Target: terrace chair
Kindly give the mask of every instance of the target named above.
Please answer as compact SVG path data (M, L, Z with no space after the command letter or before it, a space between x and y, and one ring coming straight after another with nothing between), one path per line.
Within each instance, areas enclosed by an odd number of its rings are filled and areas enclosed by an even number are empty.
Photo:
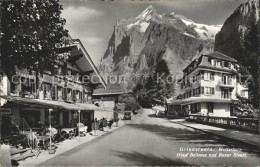
M46 142L48 140L42 139L41 139L35 135L36 145L36 155L35 153L36 157L37 158L41 152L47 150L48 148L48 146ZM48 138L48 136L45 137Z
M75 128L68 133L69 137L69 139L75 138L76 136L76 129Z

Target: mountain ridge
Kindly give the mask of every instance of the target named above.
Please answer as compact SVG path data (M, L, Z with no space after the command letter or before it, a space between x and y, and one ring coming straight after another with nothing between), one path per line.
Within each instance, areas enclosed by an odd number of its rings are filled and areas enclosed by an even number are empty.
M217 25L209 25L196 23L193 21L181 15L175 14L174 12L167 14L158 14L156 10L151 6L149 6L135 18L123 19L117 19L113 32L109 41L107 50L101 60L99 67L102 75L106 77L106 75L125 75L125 86L127 89L131 89L139 82L143 81L142 74L149 74L154 70L157 63L162 60L166 61L168 65L170 73L173 75L182 75L182 69L193 59L203 54L212 52L214 48L214 38L216 33L220 30L221 26ZM137 73L141 75L137 79L133 74Z

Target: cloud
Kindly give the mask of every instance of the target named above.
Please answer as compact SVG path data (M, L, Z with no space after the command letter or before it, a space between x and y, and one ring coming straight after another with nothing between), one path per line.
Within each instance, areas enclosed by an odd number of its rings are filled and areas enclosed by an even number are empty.
M74 24L79 22L87 20L95 17L104 15L104 13L98 10L90 8L84 6L80 7L75 7L69 6L71 7L64 8L64 10L62 12L61 16L67 20L69 22Z
M88 37L84 39L83 40L83 41L90 44L94 44L102 42L102 39L98 37Z

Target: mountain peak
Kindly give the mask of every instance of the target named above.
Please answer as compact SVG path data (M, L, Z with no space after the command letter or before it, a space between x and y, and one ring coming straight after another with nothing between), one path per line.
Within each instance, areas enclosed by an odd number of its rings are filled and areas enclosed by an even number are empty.
M151 5L145 9L140 15L135 18L138 20L144 20L148 21L149 20L156 15L157 15L157 13L153 6Z

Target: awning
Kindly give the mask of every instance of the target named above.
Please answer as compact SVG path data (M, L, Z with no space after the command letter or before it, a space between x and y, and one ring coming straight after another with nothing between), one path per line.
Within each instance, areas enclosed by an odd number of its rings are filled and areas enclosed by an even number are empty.
M106 110L106 109L99 107L93 104L83 103L76 103L76 105L80 106L85 108L85 110Z
M45 100L35 99L34 100L39 102L44 105L49 106L54 106L52 107L60 109L73 110L84 110L85 108L74 104L72 103L68 103L60 101Z
M8 96L2 95L0 98L3 98L7 100L18 104L25 105L40 107L47 108L59 109L72 110L106 110L93 104L77 103L69 103L60 101L44 100L38 99L34 99L18 97Z

